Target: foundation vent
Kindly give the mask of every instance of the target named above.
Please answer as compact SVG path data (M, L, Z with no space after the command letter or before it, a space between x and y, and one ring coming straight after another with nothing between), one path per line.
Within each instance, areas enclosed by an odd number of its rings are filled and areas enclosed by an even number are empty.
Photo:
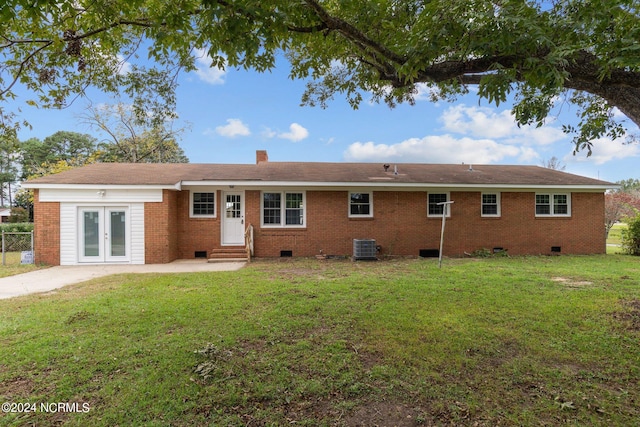
M424 258L438 258L439 256L439 249L420 249L419 252L419 257Z

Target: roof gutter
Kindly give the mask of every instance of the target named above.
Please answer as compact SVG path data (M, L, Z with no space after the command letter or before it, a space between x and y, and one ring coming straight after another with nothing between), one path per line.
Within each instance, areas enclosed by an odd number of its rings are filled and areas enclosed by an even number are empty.
M255 187L262 188L285 187L324 188L334 187L343 188L388 188L399 189L403 188L412 189L439 188L482 189L492 188L499 189L508 189L519 190L526 189L531 190L543 188L547 189L580 190L602 191L610 189L617 189L620 185L572 185L554 184L550 185L538 184L506 184L502 183L490 184L439 183L414 183L386 182L382 181L372 182L326 182L304 181L273 181L251 180L226 180L222 181L183 181L179 184L183 186L206 186L215 187L220 186Z

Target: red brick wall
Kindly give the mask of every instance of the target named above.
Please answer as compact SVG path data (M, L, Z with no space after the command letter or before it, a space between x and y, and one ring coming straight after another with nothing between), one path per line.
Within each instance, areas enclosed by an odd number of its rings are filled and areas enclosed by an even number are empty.
M501 218L483 218L480 214L480 192L457 192L450 195L455 202L452 208L452 218L448 219L445 234L445 253L457 255L483 248L491 249L497 247L504 247L511 254L551 254L551 246L559 246L562 253L585 254L606 252L606 242L604 226L604 194L594 193L572 193L571 198L571 217L535 217L535 193L517 193L505 192L501 193Z
M441 217L427 218L427 194L423 192L373 192L374 219L348 219L347 191L306 191L306 229L282 229L260 228L260 191L246 191L247 220L255 226L255 255L265 257L280 256L281 250L291 250L294 256L311 256L320 253L338 255L351 255L353 251L353 239L373 238L381 246L383 255L418 255L420 249L439 249ZM501 218L481 218L481 192L451 192L450 196L454 203L451 216L446 222L444 254L450 256L461 256L479 249L506 248L510 254L551 254L551 246L561 246L561 253L585 254L592 253L605 253L604 214L604 195L597 193L573 193L571 204L571 218L535 218L535 193L501 193Z
M167 263L179 258L178 249L178 205L177 201L179 193L174 191L163 190L163 201L159 203L145 203L145 263L149 264L156 263Z
M39 202L39 191L35 188L34 193L34 249L35 263L39 264L56 265L60 264L60 202Z
M321 253L335 255L351 255L353 251L353 239L373 238L381 246L383 255L418 255L420 249L438 249L442 218L427 218L427 192L373 192L374 219L348 219L348 197L346 191L306 191L306 229L273 229L260 227L260 191L245 191L245 221L254 225L255 255L259 257L278 257L283 250L291 250L294 256L311 256ZM571 218L535 218L535 193L501 192L501 218L483 218L480 214L480 192L451 192L452 214L446 223L444 254L448 256L458 256L484 248L504 247L511 254L550 254L552 245L561 247L561 253L585 254L606 252L604 228L604 193L573 193L571 199ZM164 190L162 203L145 203L145 263L164 263L179 259L193 258L196 251L209 251L220 246L220 229L219 204L217 218L189 218L189 193ZM56 265L60 264L60 204L56 202L40 203L35 189L34 215L35 219L35 254L37 263ZM222 194L218 190L216 201L220 203Z
M195 258L195 251L206 251L209 256L212 249L221 247L220 243L221 239L220 232L221 228L220 223L220 213L221 191L216 191L216 204L217 218L190 218L189 191L183 191L178 194L178 243L179 258L186 259Z

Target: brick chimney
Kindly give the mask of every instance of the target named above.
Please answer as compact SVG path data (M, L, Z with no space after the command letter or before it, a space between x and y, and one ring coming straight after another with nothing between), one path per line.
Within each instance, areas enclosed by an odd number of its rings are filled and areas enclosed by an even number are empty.
M256 153L256 164L258 164L264 162L268 162L268 155L266 150L257 150Z

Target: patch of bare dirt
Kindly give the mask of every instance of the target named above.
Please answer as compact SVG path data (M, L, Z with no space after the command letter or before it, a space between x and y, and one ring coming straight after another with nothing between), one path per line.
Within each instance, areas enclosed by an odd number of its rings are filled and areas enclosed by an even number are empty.
M0 382L0 395L4 396L8 400L13 400L17 401L20 399L24 399L29 398L33 394L34 386L34 381L30 378L21 377L19 376Z
M561 277L552 277L551 280L558 283L562 284L569 288L580 288L593 285L593 283L589 281L585 281L577 280L571 278Z
M360 405L343 418L344 425L351 427L362 426L370 427L377 426L411 427L421 425L427 425L420 408L413 407L409 404L386 401L371 401Z
M627 330L634 331L640 331L640 299L633 299L631 300L625 300L621 302L622 306L624 307L624 311L617 311L613 313L613 318Z

